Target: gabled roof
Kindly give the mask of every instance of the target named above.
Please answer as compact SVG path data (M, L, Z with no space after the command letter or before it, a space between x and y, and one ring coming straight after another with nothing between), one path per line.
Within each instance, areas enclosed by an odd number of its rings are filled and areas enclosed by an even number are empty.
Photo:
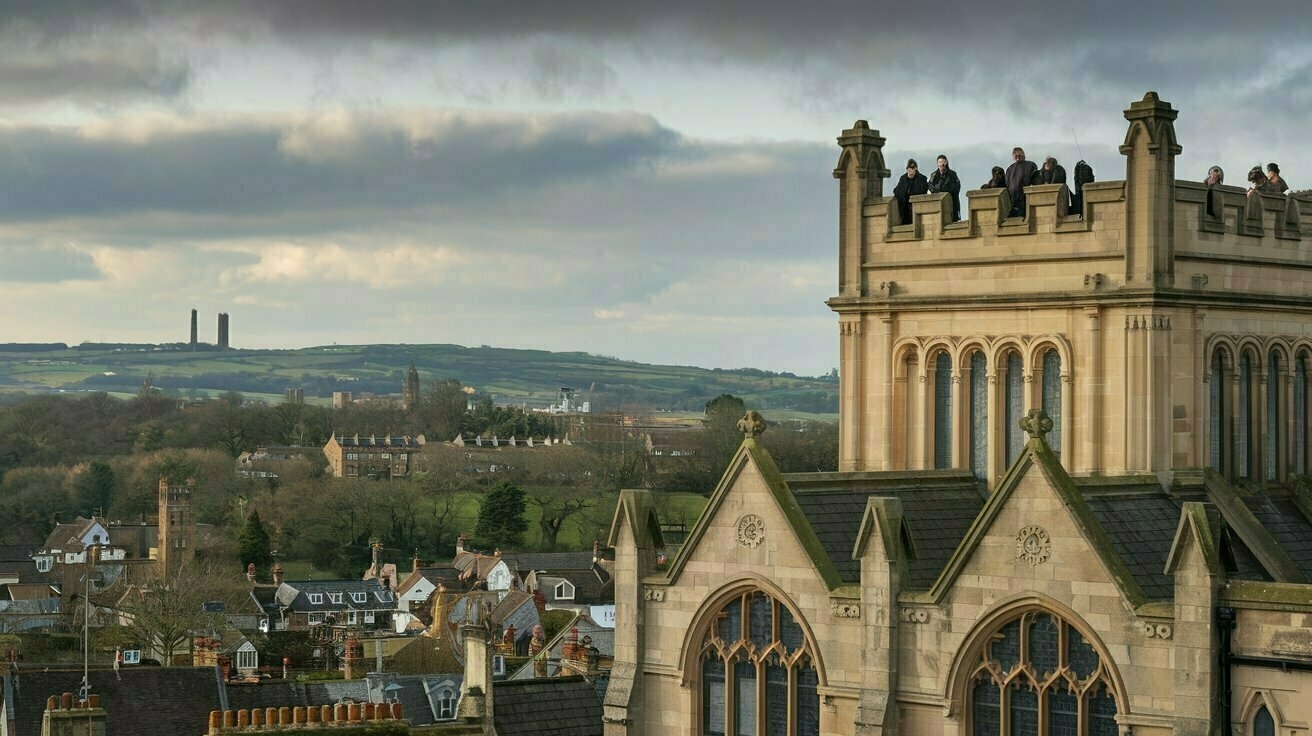
M851 584L860 581L860 560L852 558L869 497L895 497L900 501L916 554L908 563L908 588L928 591L983 506L984 500L978 483L968 471L923 471L918 472L877 472L788 474L784 478L844 583Z
M203 732L211 710L221 710L221 675L216 667L126 667L117 673L111 670L91 670L89 676L92 693L99 694L107 715L106 732L113 735L128 734L135 736L173 736ZM11 674L6 676L6 694L11 696L16 732L11 736L39 736L47 697L67 692L77 693L82 679L82 668L62 670L42 666L18 669L18 688L13 687Z
M451 567L422 567L413 571L397 586L395 591L398 598L403 596L416 586L421 580L426 581L436 587L440 584L450 591L460 590L465 586L460 579L458 570Z
M497 681L493 686L495 731L500 736L602 736L603 730L601 702L592 684L583 677L558 677L517 681Z
M1136 609L1149 601L1148 596L1117 550L1071 478L1043 439L1032 435L1016 460L991 494L930 592L935 600L941 600L951 587L978 545L1025 476L1032 471L1041 473L1094 554L1098 558L1125 600Z
M668 580L675 580L707 529L723 501L733 488L742 472L751 464L760 474L770 494L774 498L800 546L806 552L822 583L831 591L843 586L846 582L809 522L806 513L788 486L768 452L759 446L756 438L745 438L732 459L708 502L673 561L669 563ZM614 547L621 510L617 510L608 544ZM659 529L653 533L653 538L659 539ZM845 552L850 559L851 546ZM622 495L621 504L626 500Z

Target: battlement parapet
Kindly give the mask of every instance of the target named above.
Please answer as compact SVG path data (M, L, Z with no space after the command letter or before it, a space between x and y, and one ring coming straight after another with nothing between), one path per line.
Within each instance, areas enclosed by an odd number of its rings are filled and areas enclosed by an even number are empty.
M1126 179L1086 183L1076 199L1065 184L1027 186L1024 213L1010 217L1012 201L1005 188L966 191L961 220L953 223L950 195L942 192L911 197L910 221L901 223L896 199L869 181L877 166L856 166L857 161L882 161L882 136L863 127L859 152L852 136L838 139L845 147L834 175L842 181L861 181L859 186L844 185L840 198L840 292L830 303L835 307L871 300L928 300L957 297L1021 300L1060 297L1077 298L1088 290L1121 291L1136 299L1147 293L1233 289L1285 299L1304 298L1303 281L1312 276L1312 248L1305 247L1304 236L1312 234L1312 192L1247 194L1241 187L1205 185L1176 178L1174 160L1181 150L1173 132L1177 112L1151 92L1124 112L1129 130L1119 150L1126 159Z

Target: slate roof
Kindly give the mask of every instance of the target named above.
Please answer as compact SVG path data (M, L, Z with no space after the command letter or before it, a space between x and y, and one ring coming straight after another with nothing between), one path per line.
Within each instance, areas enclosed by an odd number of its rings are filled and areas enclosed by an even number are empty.
M508 562L522 577L532 571L544 571L554 574L559 574L566 571L589 571L593 563L593 554L590 550L585 552L560 552L516 553L504 555Z
M1121 558L1149 600L1171 600L1174 594L1174 576L1165 573L1165 566L1180 520L1181 504L1159 490L1153 495L1089 495L1085 500L1117 553Z
M278 604L299 613L314 612L333 612L345 610L373 611L384 610L396 610L396 600L394 592L383 587L378 579L361 580L307 581L283 582L275 592L275 599ZM310 594L322 596L319 603L311 603ZM364 594L364 601L358 601L353 595ZM335 602L332 598L332 594L340 594L340 600Z
M210 711L222 709L220 675L217 668L157 667L127 667L117 674L111 670L90 670L91 692L99 694L107 716L107 733L114 735L127 734L134 736L173 736L202 733L206 728ZM10 736L39 736L47 697L67 692L77 693L82 679L82 669L57 670L33 667L19 669L16 684L12 673L6 676L5 692L15 705L15 732Z
M592 684L583 677L562 677L517 681L498 681L493 686L495 730L500 736L601 736L603 731L601 702Z
M1312 580L1312 523L1299 511L1292 499L1270 496L1256 496L1242 499L1248 508L1305 575Z
M909 589L927 590L932 586L983 506L984 498L970 473L923 471L918 473L851 473L785 474L784 478L844 583L857 583L860 578L860 561L851 557L869 497L894 497L901 501L917 556L908 562Z
M331 705L346 699L363 702L368 700L368 687L364 680L345 681L302 682L275 682L255 684L227 684L228 709L234 710L259 708Z

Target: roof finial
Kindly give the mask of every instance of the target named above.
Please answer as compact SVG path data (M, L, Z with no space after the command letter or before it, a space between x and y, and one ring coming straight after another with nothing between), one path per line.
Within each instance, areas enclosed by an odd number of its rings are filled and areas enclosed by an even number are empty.
M1028 434L1032 438L1037 439L1041 439L1053 429L1053 421L1040 409L1031 409L1026 416L1020 419L1019 424L1020 428Z
M744 433L746 439L751 439L756 437L763 433L767 427L767 421L757 412L753 410L747 412L737 425L738 429Z

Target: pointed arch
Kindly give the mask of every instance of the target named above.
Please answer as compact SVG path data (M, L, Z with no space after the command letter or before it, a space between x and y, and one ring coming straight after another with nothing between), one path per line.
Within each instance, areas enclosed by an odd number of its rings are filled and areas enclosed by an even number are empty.
M973 720L982 719L1006 733L1010 720L1038 719L1041 711L1051 726L1054 719L1070 724L1097 722L1114 727L1116 716L1125 714L1129 702L1123 680L1109 651L1095 630L1073 610L1042 594L1028 593L1002 600L975 623L959 648L948 672L946 697L950 716L957 716L961 734L973 733Z
M1247 694L1237 714L1240 721L1245 724L1244 733L1250 733L1256 736L1274 736L1279 733L1283 720L1282 714L1276 700L1269 691L1256 689Z
M692 619L679 656L684 686L690 689L694 705L690 709L691 733L704 735L741 732L734 726L749 718L754 725L786 723L788 733L818 736L820 717L819 690L828 684L818 644L808 621L785 592L768 579L750 572L733 579L707 597ZM753 727L744 732L766 733L766 729Z

